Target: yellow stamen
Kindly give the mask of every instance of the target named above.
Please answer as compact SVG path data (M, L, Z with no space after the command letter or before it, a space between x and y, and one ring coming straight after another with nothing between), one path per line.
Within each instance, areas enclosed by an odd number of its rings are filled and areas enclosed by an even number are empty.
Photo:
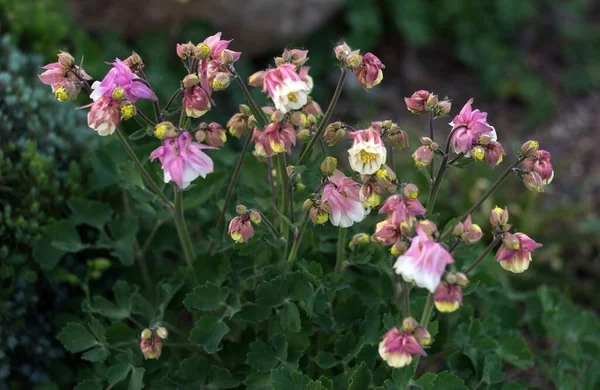
M66 91L65 87L62 86L57 89L56 88L55 95L56 99L60 101L66 101L70 99L70 94Z
M370 162L373 159L377 157L377 155L373 153L366 152L365 150L361 150L359 154L359 157L362 162L366 164Z
M295 103L298 101L297 96L295 92L291 92L287 94L287 96L288 100Z
M120 101L125 97L125 91L123 88L119 87L115 88L112 94L112 96L115 100Z

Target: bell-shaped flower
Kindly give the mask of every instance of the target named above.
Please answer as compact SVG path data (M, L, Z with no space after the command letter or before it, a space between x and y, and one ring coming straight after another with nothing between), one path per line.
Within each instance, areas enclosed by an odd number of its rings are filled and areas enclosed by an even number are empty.
M368 53L363 56L359 66L354 70L355 75L358 82L364 89L369 89L378 84L382 81L383 77L383 69L385 68L384 64L380 60L380 59L371 53Z
M92 84L92 88L93 92L90 94L90 98L95 101L100 99L105 96L112 96L116 89L118 88L123 89L116 92L119 95L114 98L120 100L127 99L133 104L139 99L158 100L153 91L144 83L140 81L135 81L140 78L131 71L130 67L118 59L116 59L111 70L107 74L101 82L97 81Z
M532 258L531 253L536 249L542 247L542 245L536 242L525 234L523 233L514 233L516 234L505 233L503 242L496 254L496 259L504 269L514 273L521 273L528 269L530 263Z
M398 330L395 326L386 333L379 345L379 354L381 357L390 367L399 368L403 367L411 363L413 356L417 355L426 356L425 352L420 344L411 332Z
M324 186L321 201L328 204L331 210L329 217L330 222L335 226L347 228L351 226L356 222L360 222L368 215L368 211L363 206L360 196L359 184L355 181L347 177L337 169L330 178L328 183Z
M240 243L247 243L249 239L254 236L254 229L252 223L250 219L250 214L246 212L246 214L234 217L231 221L228 228L228 233L235 242Z
M478 109L474 110L472 108L473 99L470 99L463 107L459 113L450 124L454 132L451 141L451 146L456 153L464 153L468 156L473 145L477 143L481 135L485 134L489 136L491 141L497 141L495 129L487 123L487 112L482 112Z
M290 153L292 147L296 142L296 134L293 125L289 122L272 122L262 132L259 128L255 128L252 135L255 142L255 151L258 156L267 157L280 153L286 152Z
M544 185L549 184L553 180L554 174L553 168L551 162L551 155L548 151L544 150L537 150L534 156L526 158L520 167L525 171L532 172L536 172L541 178Z
M369 175L374 174L386 162L387 151L380 137L380 133L372 129L368 129L347 133L353 138L354 142L352 146L348 151L350 165L352 169L360 174Z
M438 286L435 292L434 303L438 311L446 313L453 312L457 310L462 304L462 288L460 285L447 283L446 281L442 281Z
M296 66L290 63L286 63L274 68L267 70L264 75L263 88L263 92L267 92L275 105L276 109L280 111L284 114L292 110L297 110L303 107L308 101L308 96L312 89L309 83L313 82L309 77L306 72L301 70L302 75L297 72Z

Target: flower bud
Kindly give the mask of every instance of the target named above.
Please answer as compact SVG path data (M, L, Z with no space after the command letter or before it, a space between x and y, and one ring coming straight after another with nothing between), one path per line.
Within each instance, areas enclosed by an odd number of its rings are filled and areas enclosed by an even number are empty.
M314 116L316 118L320 118L323 114L323 112L320 106L316 101L312 100L311 100L302 108L305 114Z
M327 222L329 218L329 214L331 213L331 208L328 203L320 203L318 206L315 202L312 206L309 212L309 215L314 224L318 225L319 224L323 224Z
M241 113L236 113L231 117L227 123L227 128L228 126L229 133L237 138L239 138L247 133L249 129L247 121L247 116Z
M175 126L170 122L169 121L165 121L156 125L156 126L153 133L159 139L163 140L167 138L172 138L177 136L177 130Z
M359 233L355 235L354 235L351 240L349 244L349 248L352 249L360 245L366 244L370 242L370 235L366 233Z
M396 149L401 150L407 148L409 145L409 141L408 136L406 132L398 128L397 130L393 130L385 136L386 138L392 146Z
M537 141L531 140L526 142L521 146L521 152L524 157L530 157L535 155L539 148L539 144Z
M448 273L444 278L444 280L450 284L456 284L456 277L454 273Z
M375 191L380 194L387 192L392 193L397 190L396 181L396 176L394 171L390 167L384 164L376 171L374 180L375 184Z
M58 55L58 61L61 66L65 69L70 69L74 67L76 65L73 57L70 53L66 52L60 52Z
M194 53L195 49L194 45L190 42L182 44L177 44L176 49L177 54L180 59L185 60L186 60Z
M415 330L419 325L417 321L412 317L408 317L404 319L402 325L404 330L411 332Z
M457 272L453 274L456 280L454 284L456 284L462 287L465 287L467 284L468 286L469 281L466 275L462 273L458 272Z
M163 339L167 339L168 337L168 330L164 327L160 327L156 329L156 333L159 338Z
M218 72L215 76L212 82L212 86L213 90L218 91L226 89L229 86L230 82L230 77L228 73L222 72Z
M394 243L390 249L390 253L394 256L400 256L404 254L409 249L404 241L399 240Z
M479 225L475 224L472 224L469 229L464 232L461 237L464 243L468 245L472 245L478 242L481 238L483 234L481 229Z
M301 127L305 127L307 123L306 113L305 115L304 113L299 111L295 111L290 115L289 120L294 126Z
M463 235L464 231L464 226L462 222L458 222L455 226L453 230L453 235L457 237L461 237Z
M345 61L348 56L352 51L352 49L344 42L335 47L334 50L336 58L340 61L346 62Z
M141 339L147 339L151 337L152 337L152 333L151 329L145 328L141 334Z
M131 118L137 114L137 110L135 106L130 101L126 100L122 101L119 108L121 116L123 119L127 120Z
M221 57L221 61L223 65L227 65L232 63L235 62L235 56L234 58L232 51L227 49L222 51L220 57Z
M430 334L424 327L420 326L419 326L414 330L413 334L415 338L416 338L420 345L425 346L429 346L432 342L432 338Z
M531 191L538 192L543 192L543 180L541 176L536 172L532 171L524 174L523 177L523 182L526 188Z
M301 129L296 135L297 140L304 142L308 141L311 137L311 133L310 130L306 129Z
M254 229L248 215L244 213L244 215L234 217L230 222L228 229L228 233L233 240L237 243L247 243L249 239L254 236Z
M274 110L270 117L270 122L274 122L276 123L280 122L284 119L285 115L285 114L278 110Z
M247 209L245 205L240 205L242 204L238 205L237 205L235 209L237 214L242 215L246 213L247 211Z
M514 235L510 233L505 233L502 240L505 247L511 250L516 250L520 249L520 242L518 238Z
M482 161L485 157L486 153L485 149L481 146L476 146L471 149L471 154L475 161Z
M478 143L481 145L486 145L493 141L493 137L492 135L488 133L483 133L485 134L481 134L478 138Z
M283 60L288 63L292 63L294 65L299 68L305 64L308 60L307 53L308 55L308 50L292 49L291 50L285 49L282 55Z
M248 84L253 87L262 87L264 82L265 71L258 71L251 75L248 79Z
M253 114L252 113L249 107L250 106L248 106L244 104L240 104L239 107L239 112L245 116L249 116Z
M64 86L61 86L55 90L55 95L56 99L63 102L69 100L71 96Z
M311 199L307 199L303 202L302 209L303 210L305 211L311 208L314 203L315 202Z
M438 286L435 291L434 303L438 311L446 313L453 312L457 310L462 303L462 289L459 285L453 284L449 284L443 280Z
M426 108L425 105L430 96L430 92L424 90L420 90L413 93L413 95L409 98L404 98L407 108L411 112L415 114L422 114L426 112Z
M415 165L419 170L431 164L434 156L433 150L429 146L425 146L425 145L418 148L412 155Z
M448 100L443 100L438 103L434 109L434 116L437 117L442 117L448 115L451 109L451 102Z
M137 69L141 69L145 66L141 57L134 51L132 51L132 54L122 62L129 67L132 71Z
M329 156L325 158L321 164L320 169L322 173L328 176L332 176L335 171L337 167L337 159L334 157Z
M433 111L437 105L438 103L438 97L436 94L430 93L426 102L426 109L429 111Z
M260 213L258 211L254 210L250 212L249 217L251 222L257 225L261 223L262 222L262 218Z
M408 184L404 186L404 188L403 192L406 197L410 199L417 199L419 192L419 190L417 186L413 184Z
M490 222L493 227L499 227L501 230L506 231L504 228L508 223L509 215L507 208L503 209L497 206L491 211L490 218Z
M195 57L202 60L206 58L207 58L210 53L210 48L207 44L202 42L194 47L192 50Z
M345 61L346 66L350 69L356 69L361 65L363 57L359 54L359 50L358 50L351 52L347 57Z
M336 145L342 141L346 133L341 122L337 121L332 123L327 126L325 131L323 137L327 144L327 145L331 147Z
M428 137L420 137L420 141L423 146L430 146L436 143L430 138ZM434 150L433 148L432 150Z
M190 88L200 83L200 81L199 77L195 74L189 74L183 79L182 84L184 88Z
M432 238L436 238L438 234L438 231L436 226L432 221L428 220L423 220L419 222L423 232Z
M196 140L199 142L204 142L210 146L218 147L222 147L227 140L226 132L224 128L219 124L215 122L211 122L209 125L204 122L199 125L200 130L195 133Z

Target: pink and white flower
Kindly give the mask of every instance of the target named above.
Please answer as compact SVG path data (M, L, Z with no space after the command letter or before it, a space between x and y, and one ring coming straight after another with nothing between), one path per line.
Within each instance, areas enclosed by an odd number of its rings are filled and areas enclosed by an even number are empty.
M210 110L211 106L211 101L209 93L202 87L198 83L189 88L184 88L184 96L182 102L182 104L188 117L196 118L200 117Z
M333 225L346 228L351 226L356 222L361 222L368 214L368 210L365 210L360 199L360 195L359 184L350 178L346 177L341 171L336 170L330 178L328 183L324 186L322 195L321 202L327 202L331 209L331 213L328 218Z
M354 142L352 146L348 151L350 165L353 170L361 174L368 175L376 173L386 161L387 151L380 137L380 133L372 129L366 129L347 133L353 138Z
M514 233L516 234L505 233L505 235L501 246L496 254L496 259L505 270L515 273L521 273L527 270L532 259L531 254L534 250L543 246L543 245L536 242L525 234L523 233Z
M457 284L450 284L446 282L441 282L435 291L434 303L438 311L446 313L453 312L457 310L462 304L462 287Z
M259 128L255 128L253 132L253 139L255 142L255 151L258 156L269 157L276 154L286 152L290 153L293 145L295 145L296 139L296 135L293 126L290 122L275 122L269 124L263 132Z
M200 176L205 178L207 174L212 173L214 169L213 162L210 157L203 152L203 149L214 149L216 148L192 141L192 136L187 132L183 132L177 138L169 138L165 139L163 145L152 152L150 156L151 161L158 158L162 165L165 184L173 180L181 190L188 187L193 180Z
M538 150L535 155L526 159L522 164L521 168L526 171L531 172L535 172L540 175L544 184L549 184L553 180L554 174L553 168L551 162L551 155L548 151L544 150Z
M91 107L87 117L89 127L96 131L101 136L105 136L112 135L115 131L121 120L120 106L120 102L114 99L110 96L104 96L100 98L101 99L80 108L86 108Z
M208 56L213 60L220 62L222 61L223 53L226 53L227 57L233 58L233 61L237 61L241 56L241 52L237 52L227 49L232 40L222 40L221 37L222 33L220 31L214 35L207 38L202 42L207 45L209 49L209 53Z
M41 82L51 86L52 90L57 96L59 100L75 99L81 90L82 84L80 80L75 76L75 72L81 76L84 80L90 80L91 78L85 71L75 64L72 56L64 51L58 54L58 62L48 64L42 67L45 71L38 76ZM65 90L61 93L63 87Z
M363 88L368 89L372 88L374 86L379 84L383 78L383 69L385 68L384 64L380 60L380 59L371 53L366 53L362 58L360 65L354 70L356 78L358 82Z
M488 135L492 141L497 141L497 136L494 127L487 124L487 113L482 112L478 109L474 110L472 108L473 99L470 99L464 106L459 113L450 124L453 128L454 133L451 142L451 146L456 153L464 153L468 156L473 145L477 143L480 136L484 134Z
M114 99L121 100L126 99L133 103L140 99L157 100L157 97L151 89L141 81L134 81L140 78L131 71L130 67L118 59L116 59L111 70L107 74L101 82L96 81L92 85L93 92L90 94L90 98L95 101L100 99L105 96L112 96L117 88L122 88Z
M450 253L440 244L432 240L427 234L422 226L422 223L417 223L416 228L417 236L414 237L408 250L404 255L399 256L394 266L395 272L403 277L405 281L414 282L419 286L427 289L433 293L439 284L443 273L447 264L453 263L453 259Z
M301 70L299 75L296 71L296 67L292 64L286 63L272 69L267 70L264 75L263 91L268 93L275 105L276 109L280 111L284 114L292 110L296 110L301 108L308 102L308 96L311 91L311 87L312 81L307 74L308 68Z
M406 221L411 227L417 215L424 215L427 211L417 198L406 196L396 194L388 197L379 211L380 215L384 213L391 217L396 217L400 221ZM416 187L417 186L411 185L411 189Z
M396 368L400 368L410 364L414 355L426 356L426 354L422 347L414 336L409 331L401 331L394 327L385 334L383 339L379 345L379 354L384 361L390 366Z
M240 243L247 243L249 239L254 236L254 229L251 222L249 213L234 217L231 221L228 228L228 233L235 242Z

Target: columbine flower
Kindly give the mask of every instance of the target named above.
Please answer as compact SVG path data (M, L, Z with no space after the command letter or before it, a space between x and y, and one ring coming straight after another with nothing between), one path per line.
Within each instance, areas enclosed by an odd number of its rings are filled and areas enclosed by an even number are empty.
M253 132L253 139L255 142L255 150L257 155L265 157L269 157L276 154L286 152L290 153L292 145L295 145L296 139L296 134L291 123L287 122L286 123L279 122L275 123L270 123L263 132L259 128L255 128Z
M383 78L383 71L382 71L385 67L383 63L376 56L371 53L368 53L363 56L359 66L354 70L356 78L358 82L363 88L368 89L372 88L374 86L379 84Z
M373 174L385 163L387 154L386 148L381 139L379 132L372 129L368 129L348 133L354 140L352 147L348 150L350 166L358 173L368 175Z
M483 146L485 149L485 154L484 161L493 168L501 163L503 159L503 155L505 154L504 150L502 146L499 142L495 141L490 141L489 143Z
M205 114L211 107L211 102L210 97L206 90L201 86L201 85L197 84L190 87L184 89L184 95L183 99L182 104L188 117L198 118Z
M198 142L204 142L208 145L218 147L222 147L227 140L225 129L219 124L215 122L209 124L203 123L200 124L199 129L195 134L195 137Z
M418 286L426 288L433 293L439 284L446 265L453 262L451 254L440 244L432 240L425 231L421 222L416 225L417 236L413 238L410 246L407 252L398 258L394 266L396 273L402 276L404 280L410 282L414 281Z
M346 134L343 123L339 122L334 122L327 125L326 129L323 135L323 138L327 145L331 147L336 145L343 140Z
M411 227L417 215L424 215L427 211L417 198L411 196L393 195L388 197L379 211L380 214L385 213L390 217L397 216L399 221L406 221ZM417 186L411 185L410 189L412 190L411 194L418 193L418 189L414 190Z
M531 252L538 248L542 247L542 245L536 242L525 234L521 233L509 234L511 233L506 233L502 244L496 255L496 259L504 269L514 273L521 273L528 269L531 259Z
M331 209L331 213L329 219L333 225L346 228L351 226L356 222L361 222L367 216L368 212L363 206L360 197L358 183L347 177L337 169L330 178L330 181L324 187L321 202L327 202Z
M431 93L425 90L420 90L413 93L413 95L409 98L404 98L407 108L411 112L415 114L421 114L426 112L426 104L429 97Z
M316 225L323 224L327 222L331 213L331 208L327 202L322 202L319 200L314 201L311 199L306 199L302 207L303 210L309 210L309 215L312 221Z
M95 101L100 99L105 96L112 96L117 89L115 99L120 100L126 99L133 103L140 99L157 100L156 96L150 88L140 81L134 81L140 78L131 71L130 67L118 59L116 59L111 70L107 74L101 82L96 81L92 85L93 92L90 94L90 98Z
M435 291L435 297L434 302L436 307L438 311L447 313L456 311L462 304L462 289L460 285L454 284L450 284L442 280Z
M45 71L38 76L41 82L47 85L50 85L58 100L63 101L76 98L80 91L82 85L80 80L76 77L74 71L86 80L92 79L84 70L75 65L74 59L69 53L63 52L58 54L58 62L48 64L42 67Z
M215 149L213 147L194 142L189 132L183 132L177 138L171 138L165 139L163 145L152 152L150 156L151 161L157 158L161 161L164 177L164 183L174 181L180 189L184 189L188 187L193 180L200 176L205 178L207 174L214 172L213 161L201 150L206 149Z
M228 126L229 133L237 138L239 138L246 134L249 130L248 123L248 116L240 112L235 114L231 117L227 123L227 128Z
M451 146L456 153L464 153L468 156L471 148L478 140L481 135L488 135L493 142L497 139L495 129L487 123L487 113L477 110L472 110L473 99L470 99L464 106L460 112L450 124L455 129L451 142Z
M252 221L250 219L250 214L246 212L246 214L239 216L234 217L229 224L228 233L235 242L240 243L247 243L249 239L254 236L254 229L252 225Z
M223 58L228 59L227 64L238 60L241 56L241 52L237 52L227 49L232 40L220 40L222 33L219 32L214 35L207 38L195 48L195 55L202 59L210 58L212 60L221 63L223 62Z
M464 222L460 222L454 227L453 234L461 239L464 243L468 245L472 245L478 242L481 238L483 234L481 229L478 224L473 224L471 219L471 215L469 214Z
M268 93L275 105L276 109L285 114L289 111L302 108L307 102L311 88L307 83L308 79L306 79L307 75L301 69L301 73L305 76L305 81L296 71L296 67L292 64L285 63L276 68L267 70L264 76L263 91Z
M528 171L530 172L525 172L522 178L525 186L529 191L538 192L544 192L544 180L538 172L532 171Z
M379 353L382 359L385 360L388 365L395 368L401 368L411 363L413 355L419 355L426 356L425 352L415 337L409 331L401 331L394 327L387 332L379 345Z
M161 339L157 333L150 329L145 329L142 333L140 345L140 349L145 359L157 359L160 357L162 350L162 343Z
M113 134L119 124L121 119L120 106L120 102L114 99L110 96L105 96L100 99L88 105L81 107L82 108L92 107L87 117L88 126L96 131L100 136L105 136Z
M525 171L532 172L536 172L541 178L544 185L549 184L553 180L554 174L553 168L551 162L551 155L548 151L542 150L536 151L534 156L526 158L521 167Z
M308 50L293 49L289 50L290 49L285 49L281 57L276 57L275 60L276 65L278 66L285 63L291 63L299 68L303 66L309 58L307 56Z
M493 227L498 227L501 231L506 231L510 230L511 225L508 224L509 215L507 207L503 209L497 206L490 212L490 222Z

